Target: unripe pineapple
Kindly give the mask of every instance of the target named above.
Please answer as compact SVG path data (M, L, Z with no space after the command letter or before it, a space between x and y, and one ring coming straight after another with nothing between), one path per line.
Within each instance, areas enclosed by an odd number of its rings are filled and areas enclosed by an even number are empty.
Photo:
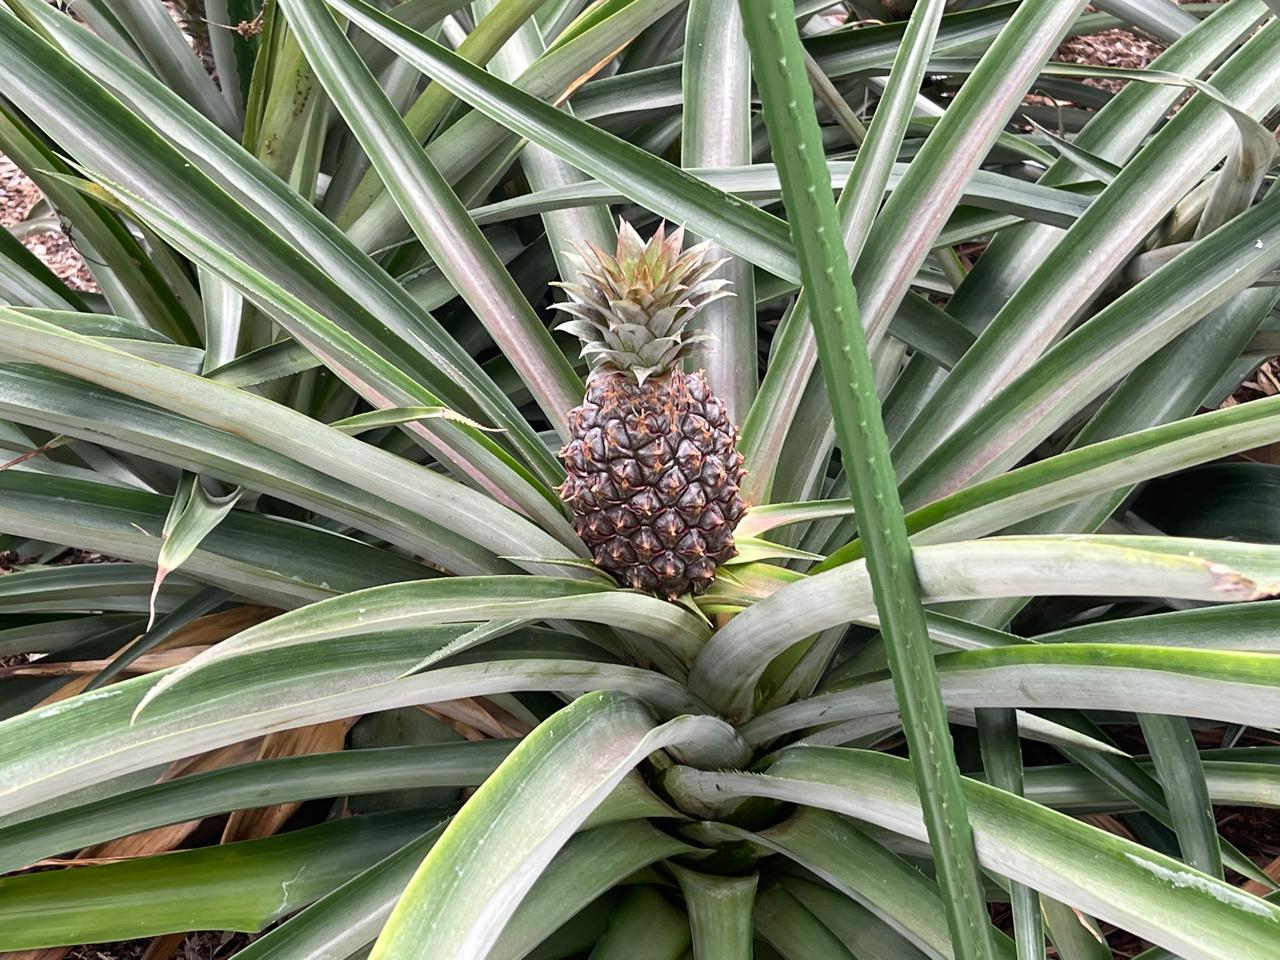
M582 283L559 283L572 300L555 306L574 317L558 327L580 337L591 370L583 403L568 414L571 441L559 452L569 476L559 492L572 511L575 528L591 550L596 563L625 585L673 600L689 592L700 594L711 585L717 565L737 554L732 533L747 507L738 493L744 472L736 443L738 431L729 419L725 404L710 390L703 373L685 374L678 365L689 344L703 338L687 334L688 321L705 305L728 294L725 280L708 278L722 261L706 261L707 243L682 252L683 228L667 236L664 224L647 244L623 221L614 256L593 247L578 254Z

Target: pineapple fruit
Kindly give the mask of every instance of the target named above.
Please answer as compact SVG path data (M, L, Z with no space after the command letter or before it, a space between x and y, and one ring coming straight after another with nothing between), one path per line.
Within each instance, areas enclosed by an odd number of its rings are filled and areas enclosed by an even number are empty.
M736 446L738 431L701 371L687 375L679 366L688 346L702 338L688 333L688 322L703 306L728 294L725 280L709 278L722 261L708 261L706 242L683 252L683 227L668 235L664 224L646 244L629 224L622 221L615 255L593 247L577 252L582 282L558 284L571 299L555 306L573 316L558 327L580 337L590 370L584 402L567 415L571 439L559 453L568 475L559 493L572 511L574 527L591 550L595 563L624 585L672 600L690 592L700 594L712 584L716 566L737 554L732 533L747 507L739 493L744 461Z

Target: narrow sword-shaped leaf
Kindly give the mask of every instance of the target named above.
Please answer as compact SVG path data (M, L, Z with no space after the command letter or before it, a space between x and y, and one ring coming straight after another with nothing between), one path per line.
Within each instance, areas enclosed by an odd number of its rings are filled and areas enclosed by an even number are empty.
M112 447L277 496L353 528L364 531L449 568L463 556L473 570L494 573L511 572L510 566L424 518L417 510L394 506L371 488L378 484L355 484L334 478L329 467L308 467L260 444L182 415L193 410L218 410L226 404L224 398L191 388L167 397L171 412L88 383L25 364L0 364L0 410L16 421L105 443ZM290 421L298 416L294 410L268 402L257 410L260 425L269 424L277 412ZM375 478L384 472L383 467L361 462L356 456L373 448L348 448L347 461L353 468L370 470ZM317 451L325 449L324 433L312 435ZM148 392L148 399L159 399L158 393ZM440 563L451 554L454 561ZM302 424L315 424L303 417Z
M1276 193L1202 240L1071 333L993 397L974 417L943 441L927 459L913 466L911 458L899 466L908 473L903 483L903 498L916 506L956 489L967 480L1009 465L1064 421L1068 410L1077 409L1190 326L1246 288L1280 258L1280 193Z
M30 361L116 389L131 390L145 401L158 402L162 391L179 397L204 395L218 401L201 411L203 422L254 439L339 478L348 473L348 464L377 460L381 478L366 473L357 485L399 500L402 496L416 502L408 508L439 522L457 527L462 536L501 542L502 555L566 556L565 548L524 519L485 496L418 465L370 446L260 397L132 357L41 322L0 308L0 327L6 332L0 355ZM507 537L520 528L530 537ZM427 505L439 497L436 509ZM468 520L467 511L478 511ZM490 520L478 519L488 513Z
M282 5L317 76L370 157L375 168L428 252L519 372L549 421L565 436L565 416L583 395L580 379L460 201L424 154L371 74L360 61L321 0L290 0Z
M824 885L796 877L784 876L780 881L782 886L790 891L828 928L840 939L855 957L865 955L887 960L922 960L923 954L910 945L907 940L853 901Z
M1220 846L1216 822L1198 750L1189 724L1185 717L1156 714L1139 714L1139 721L1161 783L1165 785L1165 794L1184 860L1190 865L1207 874L1223 878L1223 852Z
M434 571L406 558L324 529L242 511L228 517L185 559L184 572L253 601L289 609L332 596L354 587L434 576ZM0 473L0 526L13 533L77 544L83 548L152 565L151 590L163 540L162 531L168 505L162 496L83 480L7 471ZM150 600L156 612L172 609L174 575L169 575L166 588ZM180 589L176 599L186 599Z
M329 960L337 955L351 957L374 939L417 864L438 839L447 825L446 820L355 876L236 953L243 960Z
M830 812L802 804L781 824L754 833L719 822L705 828L711 836L743 840L784 856L818 876L894 930L930 958L954 960L955 951L950 938L944 906L935 881L854 824ZM1013 952L1007 936L995 931L993 938L999 958L1011 960ZM699 826L683 828L687 832L699 837Z
M982 960L994 956L985 904L947 721L938 688L920 593L876 391L875 382L834 200L827 188L821 137L804 70L803 52L788 0L742 0L740 5L781 179L794 244L811 305L811 320L853 500L868 545L868 568L920 790L924 799L929 836L935 848L940 884L946 893L949 924L959 960Z
M990 783L1015 795L1023 796L1022 754L1015 709L1002 708L993 710L983 709L975 711L984 770ZM1023 884L1012 882L1010 888L1015 944L1018 960L1045 960L1045 937L1040 901L1034 889Z
M1104 0L1094 5L1099 9L1129 23L1166 42L1174 41L1195 27L1198 22L1195 17L1181 10L1168 0Z
M504 126L553 152L603 182L608 183L659 214L682 223L700 235L712 238L728 249L781 276L798 280L798 270L786 239L786 225L773 216L716 189L660 159L485 73L441 46L413 33L361 0L325 0L334 8L435 80Z
M630 819L624 822L581 830L556 854L510 919L488 957L494 960L521 960L565 924L575 924L575 915L598 897L625 884L627 880L657 861L694 853L696 849L643 820ZM588 826L606 812L611 799L607 798L587 822Z
M195 329L186 310L158 275L155 265L125 225L117 221L111 213L48 173L68 173L67 165L19 118L0 108L0 146L33 180L56 209L69 220L81 243L86 241L90 256L85 262L116 311L125 312L184 343L197 344Z
M154 601L165 578L182 564L235 506L243 492L237 489L224 495L213 496L201 486L198 475L187 475L180 482L162 529L162 540L157 561L157 570L151 598L152 608L147 630L153 626L155 618Z
M704 621L684 608L637 592L620 590L612 585L554 578L473 576L416 582L400 590L355 591L344 595L329 605L314 604L288 618L278 618L238 634L165 676L146 696L138 710L200 671L229 658L251 655L257 652L376 632L447 623L473 623L494 620L580 619L633 630L671 646L681 657L693 658L709 631Z
M34 873L0 880L0 949L14 950L150 936L187 930L191 925L254 932L335 888L399 847L440 817L439 811L412 810L348 818L273 837L57 871Z
M394 405L439 405L438 397L381 352L365 343L262 274L245 259L225 247L210 242L201 233L140 196L127 194L120 186L111 188L147 218L169 241L219 273L305 344L309 350L376 408ZM577 540L550 488L532 477L491 439L477 436L458 426L459 420L445 419L412 422L408 430L460 477L485 490L501 503L518 506L571 547ZM516 434L530 431L527 423L522 420ZM100 187L85 185L92 192L105 193ZM549 455L544 443L539 449Z
M562 281L581 282L581 268L569 254L575 243L580 246L590 243L607 250L616 245L617 230L609 210L604 204L587 208L545 213L542 217L548 244ZM529 20L494 55L489 71L509 82L519 86L519 79L538 64L538 69L545 69L547 61L557 54L549 52L543 36L556 36L547 29L547 21ZM519 151L518 161L532 191L566 186L586 180L585 175L556 155L527 141ZM667 0L654 4L628 4L618 13L625 16L643 11L656 18L666 11ZM493 10L501 0L476 0L475 10ZM553 45L557 50L570 40L566 35L557 36ZM581 75L568 85L575 92L579 86ZM566 102L560 109L573 113L573 108ZM590 13L604 12L605 7L593 7Z
M217 87L167 9L156 0L143 1L113 8L112 12L133 38L152 67L167 85L179 93L226 132L233 135L239 130L235 113L221 95Z
M1266 960L1280 927L1280 908L1132 842L1091 827L989 786L966 780L980 856L985 865L1173 950L1188 960ZM834 810L922 840L925 832L907 760L854 750L799 747L785 751L765 775L691 772L687 784L745 796L766 796ZM1108 865L1106 870L1096 869L1100 857Z
M903 139L944 6L942 2L918 3L908 24L886 88L858 154L838 206L848 260L855 264L859 261ZM742 447L751 469L745 489L748 501L762 501L769 488L783 441L802 396L802 384L810 378L817 351L812 322L808 322L809 300L802 295L787 323L795 327L796 341L786 341L787 350L776 350L761 388L760 402L744 421Z
M1213 541L1152 537L1006 537L916 548L913 555L925 598L932 603L989 595L1033 595L1045 592L1047 583L1055 595L1085 595L1176 596L1220 602L1261 599L1280 587L1280 548ZM800 639L840 624L851 622L874 611L870 578L862 560L791 583L743 611L713 635L696 660L690 681L718 706L740 716L750 713L752 687L770 661Z
M1043 65L1084 6L1076 0L1048 5L1020 5L954 99L914 160L904 181L885 206L867 240L867 255L859 260L855 277L863 301L869 342L877 344L893 312L935 240L937 232L958 201L966 178L980 163Z
M1280 684L1280 669L1271 655L1251 653L1147 647L1127 647L1119 645L1029 644L946 655L939 662L944 697L950 707L1068 707L1076 709L1132 710L1145 713L1165 711L1232 722L1275 717L1276 689ZM795 729L874 716L878 724L886 709L892 709L890 683L882 679L870 679L762 714L743 727L743 735L759 746Z
M414 677L401 677L432 646L447 643L464 627L420 628L389 635L366 635L335 642L301 662L287 650L273 651L213 668L174 693L158 708L131 722L139 700L158 678L155 674L128 680L6 720L1 728L14 734L0 752L7 778L0 786L0 815L29 810L43 812L41 804L96 783L267 733L403 706L520 691L545 690L575 694L602 687L640 697L663 716L704 713L708 708L680 684L651 671L599 662L604 654L583 641L567 641L545 633L496 642L487 652L488 662L443 667Z
M736 0L692 0L687 17L682 78L685 108L682 113L681 167L731 167L750 162L752 155L751 65ZM730 280L734 296L711 303L696 316L692 328L713 338L694 347L687 364L705 368L710 385L726 402L731 421L740 423L756 393L758 377L754 280L751 264L733 257L713 275ZM710 260L721 260L729 253L715 247L707 254Z
M1244 404L1083 446L972 485L908 514L908 527L916 544L937 543L986 535L1070 501L1236 453L1246 451L1280 439L1280 400L1268 398L1249 404ZM832 567L862 555L857 541L833 553L815 572ZM767 508L748 514L763 513L766 524L772 515Z
M141 149L163 144L146 164L146 189L155 193L159 173L181 176L182 216L225 239L224 249L242 251L254 240L253 266L294 290L298 280L307 281L303 299L327 316L344 318L348 331L388 355L457 410L475 409L508 431L512 442L542 479L558 483L559 466L522 416L477 365L409 295L310 204L184 102L78 24L42 3L15 0L23 13L51 32L60 45L133 110L123 110L92 83L76 83L56 104L57 111L88 110L92 123L57 123L61 113L39 112L42 125L54 124L81 147L82 163L87 150L112 166L122 184L134 183ZM32 94L65 87L63 73L74 68L55 50L32 47L32 34L19 31L7 12L0 12L0 40L13 28L13 41L31 47L21 69ZM200 195L191 193L192 170L203 172L239 202L229 207L214 198L200 217L190 218L192 204ZM114 124L82 143L79 137L99 125L110 110ZM298 259L318 265L318 272L305 268ZM263 233L257 220L271 227ZM31 79L33 69L43 80Z
M640 33L686 0L633 0L625 3L611 2L593 6L587 15L592 25L570 39L555 42L545 55L537 58L513 81L515 86L539 99L556 104L573 93L584 78L595 73ZM426 149L432 161L451 183L457 183L476 166L477 156L492 159L495 152L521 152L519 142L504 126L482 113L472 111L439 135ZM402 223L390 198L382 197L348 230L351 239L367 250L378 250L402 238Z
M1101 242L1117 256L1127 256L1149 230L1200 176L1224 156L1235 132L1235 120L1208 97L1198 94L1174 117L1104 191L1056 248L1060 255L1041 263L1000 310L979 340L922 409L912 428L904 435L894 456L907 474L1000 388L1029 367L1096 292L1114 267L1115 257L1100 255ZM1261 66L1274 66L1276 49L1280 49L1280 23L1272 22L1262 29L1214 76L1214 87L1240 109L1255 117L1268 111L1280 95L1280 71ZM1176 161L1176 176L1161 175ZM946 416L936 415L945 406Z
M489 62L512 37L545 0L496 0L494 6L477 17L476 25L456 51L458 55L481 66ZM406 111L402 120L418 144L428 138L456 102L451 93L438 85L428 85ZM335 218L339 226L346 227L356 220L387 187L373 169L366 169ZM364 35L352 39L352 43L358 52L373 52L385 59L394 55ZM375 64L365 58L369 70L376 76ZM404 19L394 6L390 12L398 20ZM368 158L376 161L376 155L369 153ZM373 51L362 51L362 47L370 47Z
M0 874L23 868L40 859L146 829L236 810L342 794L351 795L432 786L477 786L515 746L513 741L488 740L426 745L364 749L257 761L172 779L0 827L5 844L0 861Z
M783 886L777 885L769 888L758 897L754 914L754 925L757 936L788 960L855 960L837 936L811 913L799 899Z
M609 790L649 753L664 747L686 747L707 762L723 761L737 754L736 737L724 722L708 717L684 717L658 727L648 712L634 700L611 693L591 693L560 711L524 740L473 797L429 853L388 922L373 951L372 958L469 958L483 956L493 947L538 874Z

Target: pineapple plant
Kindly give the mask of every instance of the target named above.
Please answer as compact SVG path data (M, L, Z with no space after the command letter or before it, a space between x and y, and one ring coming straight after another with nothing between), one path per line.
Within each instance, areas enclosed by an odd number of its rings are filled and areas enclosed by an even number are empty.
M27 236L59 214L98 288L73 291L0 228L0 954L98 956L104 941L150 939L116 955L188 955L181 931L244 931L218 951L237 960L1037 960L1118 960L1146 940L1143 960L1273 960L1280 955L1280 901L1241 824L1280 804L1279 555L1263 505L1280 502L1280 466L1215 461L1280 442L1280 395L1220 408L1276 341L1280 234L1274 129L1280 102L1280 21L1273 0L1186 4L917 0L904 23L829 20L830 0L411 0L206 0L216 77L202 67L159 0L74 4L75 17L44 0L0 0L0 150L46 194ZM1170 45L1114 94L1052 58L1064 37L1118 27L1138 15ZM538 308L558 275L570 331L586 342L587 383ZM647 242L615 217L683 225L709 248L666 226ZM62 565L72 547L121 561Z
M668 233L663 223L646 244L630 224L622 220L614 255L590 245L577 253L581 282L557 284L571 299L553 306L573 316L558 327L579 337L591 370L583 403L568 413L572 440L559 452L568 477L559 491L572 510L575 528L591 550L595 563L625 585L673 600L687 593L702 594L711 586L717 565L737 555L732 532L747 509L739 490L744 474L742 454L736 449L738 430L701 371L686 373L679 367L689 345L701 338L688 332L691 319L706 305L729 294L726 280L711 277L722 261L707 259L708 241L683 252L684 228Z

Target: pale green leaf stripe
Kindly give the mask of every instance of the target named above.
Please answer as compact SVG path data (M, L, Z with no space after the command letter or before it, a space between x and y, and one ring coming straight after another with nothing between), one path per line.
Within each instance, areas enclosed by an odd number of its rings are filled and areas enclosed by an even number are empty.
M736 0L691 0L686 20L682 74L683 98L681 145L681 166L686 169L701 167L725 168L752 162L752 94L750 57ZM711 385L725 401L731 422L740 423L756 394L758 383L757 329L753 267L741 258L732 258L714 274L730 281L734 296L708 304L693 321L694 329L712 338L694 347L686 365L691 369L704 368ZM728 252L718 248L709 252L709 259L724 259Z
M1280 601L1261 601L1244 605L1215 606L1084 624L1038 635L1035 640L1042 643L1063 642L1146 644L1280 652L1280 636L1266 627L1280 621Z
M271 494L378 537L449 568L446 556L464 557L473 570L489 573L513 573L510 565L413 511L393 504L370 490L371 484L356 485L333 477L327 469L307 466L246 439L182 415L200 416L199 409L219 409L222 399L194 390L170 397L168 411L91 384L26 364L0 364L0 412L12 420L70 436L109 442L111 447ZM377 464L350 460L350 467L380 476L382 469ZM286 419L297 414L284 407ZM153 551L145 559L154 561Z
M132 630L134 635L140 632L144 620L128 614L95 613L88 616L57 618L29 624L0 629L0 657L26 653L48 653L60 651L92 637L115 629ZM0 595L0 610L6 610L5 598ZM134 565L130 564L112 564L117 567ZM58 568L35 568L44 571ZM28 570L10 573L32 572Z
M471 65L440 45L405 28L361 0L325 0L333 7L434 80L503 126L545 148L604 183L610 184L638 203L687 227L775 274L797 282L798 269L788 243L786 225L774 216L719 190L644 151L559 110Z
M520 905L489 957L493 960L517 960L572 916L604 888L611 888L656 860L689 852L691 847L645 823L632 821L596 827L574 837L542 874L524 902ZM366 871L235 955L242 960L331 960L340 949L353 951L375 940L421 861L444 829L444 825ZM597 811L603 811L611 804L608 799Z
M961 202L976 207L1062 227L1069 226L1086 210L1092 198L1086 188L1068 189L1030 183L990 171L978 170L965 182ZM597 179L532 191L524 195L476 207L469 212L477 223L484 225L503 222L532 214L597 203L617 204L627 201L626 194ZM726 165L717 167L686 167L686 171L709 184L745 200L774 201L782 195L776 167L772 164ZM843 160L827 160L832 188L844 194L856 164ZM883 197L898 188L909 168L907 164L891 164L881 191ZM853 197L860 196L865 188L854 187ZM855 221L849 219L851 226L845 233L851 236Z
M896 453L904 473L913 470L944 437L1035 361L1110 276L1115 259L1128 254L1198 179L1223 157L1236 134L1235 122L1216 103L1197 93L1129 163L1055 247L1055 256L1040 263L999 310L976 344L927 403ZM1276 51L1280 46L1280 23L1273 22L1259 30L1213 77L1215 87L1247 113L1260 115L1270 109L1280 91L1280 70L1275 69ZM1182 279L1191 283L1196 273L1183 268Z
M1114 489L1280 440L1280 396L1223 409L1080 447L975 484L914 511L906 516L913 543L919 545L983 536L1081 498ZM833 553L814 573L860 557L861 545L856 541ZM826 508L791 505L802 516L837 516L839 508L835 501ZM749 512L740 527L753 534L759 527L748 522L755 513L764 512L763 523L770 523L774 508L766 507Z
M812 806L803 806L779 825L754 833L719 822L709 828L713 836L744 840L785 856L814 873L879 919L932 959L953 960L955 955L947 926L946 915L936 883L911 864L876 841L847 820ZM993 930L996 953L1003 960L1013 960L1008 936Z
M834 198L826 186L823 144L804 67L804 53L789 0L742 0L740 6L779 174L824 379L850 489L868 549L867 565L915 772L924 799L925 815L941 886L945 892L949 925L960 960L987 960L994 956L985 905L946 715L939 692L920 591L876 391L876 383L854 289Z
M185 561L183 571L205 583L217 585L242 598L288 609L376 584L438 576L436 572L408 558L331 531L275 517L241 511L228 516ZM0 528L11 534L62 543L152 565L150 594L154 591L155 566L159 560L167 499L147 492L84 480L5 470L0 473ZM155 612L170 609L178 575L170 574L160 592L141 608L154 607ZM81 603L74 594L61 595L50 592L45 602L62 605ZM17 575L4 576L6 583Z
M432 317L318 210L158 81L80 25L39 0L13 0L60 43L74 63L22 31L21 80L33 95L50 88L66 93L56 109L92 115L92 122L60 124L61 113L45 112L40 117L45 126L57 122L65 140L106 163L121 182L131 182L143 147L150 158L145 166L152 181L163 172L167 183L181 177L184 214L194 199L204 200L199 228L220 239L226 249L244 250L251 238L254 266L280 283L285 268L292 283L304 275L309 284L304 298L312 307L349 325L348 331L392 356L452 405L463 410L472 402L504 429L541 478L554 482L560 467L515 407ZM229 205L191 192L192 168L208 176L237 202ZM108 145L101 134L106 110L118 111L114 128L119 135ZM86 82L76 65L90 73L111 92ZM12 14L0 9L0 20L10 21ZM82 83L64 83L67 72Z
M222 363L203 372L207 378L234 387L253 386L321 366L321 361L301 343L289 337L233 358L228 358ZM226 281L208 269L201 267L205 277L222 288L226 296L234 297L237 302L242 302L240 294Z
M700 762L735 763L743 759L735 733L722 721L708 717L682 717L659 726L639 702L611 692L590 693L554 715L524 740L468 802L424 860L376 943L371 960L461 960L486 956L541 871L603 798L632 768L656 749L685 747Z
M392 407L349 416L330 423L330 427L353 436L382 427L400 425L418 420L439 418L450 419L467 425L474 429L486 432L500 432L494 428L484 427L446 407Z
M910 458L899 466L909 472L902 486L904 499L915 506L951 492L973 477L1010 466L1074 412L1168 342L1261 277L1280 260L1280 194L1274 194L1199 242L1095 315L1044 354L941 443L922 463ZM962 369L977 344L953 370L951 377L964 376Z
M169 398L208 425L237 434L411 510L500 555L570 556L563 546L528 521L485 496L419 465L344 435L267 399L142 360L0 307L0 356L32 362L129 394L146 402L164 404ZM207 396L209 404L196 411L185 398ZM460 573L477 570L470 562L459 562Z
M14 307L18 313L34 317L48 323L86 335L95 337L112 338L118 341L139 341L171 346L175 345L169 337L141 321L107 314L75 311L57 309ZM195 352L202 352L195 348L188 348Z
M1271 960L1280 930L1280 908L1137 844L976 781L965 781L964 788L973 820L978 855L986 867L1170 949L1186 960ZM691 771L683 778L685 789L719 801L728 796L761 796L828 809L923 841L926 835L908 761L882 754L836 748L792 747L780 754L766 775Z
M256 270L254 266L230 250L206 239L203 235L140 196L128 194L122 187L113 186L164 238L215 270L261 307L375 408L391 405L439 405L440 400L394 362ZM572 550L579 542L549 486L538 481L497 444L449 418L411 422L409 431L458 475L490 493L500 504L518 507ZM529 430L523 419L516 433ZM545 443L540 452L548 453Z
M1197 716L1226 722L1273 726L1280 722L1280 660L1271 655L1245 652L1105 644L1024 645L959 652L939 658L938 665L944 699L950 708L965 709L994 707L1097 709ZM876 677L759 715L742 728L744 737L758 746L785 734L827 723L843 724L837 733L846 740L863 718L875 730L896 710L892 687L886 679ZM826 743L835 739L835 728L817 735Z
M443 667L409 678L400 676L432 647L445 645L464 629L423 627L388 635L366 635L334 641L304 659L288 648L219 664L175 691L153 711L130 723L139 701L159 678L156 674L129 680L3 722L0 758L7 775L0 787L0 816L27 810L39 813L43 803L96 783L267 733L379 710L509 692L538 690L575 694L603 687L639 697L664 716L705 713L708 709L684 687L662 675L638 668L595 662L602 654L583 641L566 641L546 632L494 642L488 662Z
M106 565L77 565L57 567L35 566L11 572L0 579L0 613L30 612L29 604L61 604L61 609L85 612L110 610L146 613L147 599L154 573L149 567L133 563ZM170 583L185 599L199 591L197 582L178 573ZM28 648L14 652L31 652L39 648Z
M632 630L661 641L688 662L695 656L711 631L702 619L685 608L638 592L620 590L612 585L546 577L471 577L412 582L401 587L352 592L268 621L237 634L168 673L145 697L138 710L200 671L231 658L248 656L262 651L317 643L334 638L438 624L471 624L493 620L526 619L582 620Z
M47 871L0 879L0 950L6 951L81 943L96 937L117 940L165 934L193 927L255 932L322 896L400 847L441 818L440 809L422 808L346 818L267 838L199 848L64 871Z
M456 50L458 55L477 65L486 65L546 0L495 0L493 7L486 10L473 6L476 24ZM417 144L428 138L456 102L448 91L437 85L428 85L404 113L403 122ZM336 223L345 229L387 188L375 169L365 169L335 218ZM357 34L350 42L375 76L380 72L375 65L378 59L393 59L391 52L363 34ZM395 6L388 11L395 19L403 21ZM375 164L379 159L376 154L368 154Z
M425 155L394 107L354 51L321 0L290 0L282 4L306 57L428 253L476 315L504 355L509 358L549 421L565 437L567 412L582 398L582 382L452 189Z
M1050 585L1054 595L1159 596L1225 602L1258 599L1280 589L1280 547L1158 537L1047 536L1043 537L1006 537L922 547L914 551L915 564L926 602L933 603L982 597L1039 595ZM848 623L875 613L870 580L864 561L856 561L787 585L737 615L713 635L696 660L689 682L719 708L741 716L750 713L752 687L771 660L797 641L834 626Z
M335 753L269 759L172 779L41 816L37 816L0 828L0 874L20 869L43 858L140 831L236 810L330 796L337 792L347 796L434 786L475 786L484 781L514 746L514 741L480 741L340 751Z
M753 506L739 523L735 533L739 536L755 537L781 526L853 515L852 500L838 500L820 500L790 503L776 503Z
M1232 751L1202 751L1204 771L1211 798L1216 804L1273 807L1280 805L1280 766L1270 748L1239 748ZM1124 812L1138 808L1134 802L1084 769L1074 765L1045 766L1026 769L1026 796L1035 802L1077 815L1096 812ZM1144 760L1138 764L1148 775L1154 772L1153 764ZM1250 752L1261 752L1260 757L1251 757ZM1218 755L1238 759L1217 759Z
M958 93L914 159L903 181L886 203L867 239L865 256L858 261L854 278L862 298L869 343L878 344L897 306L961 196L965 182L982 161L1041 69L1085 5L1081 0L1064 0L1053 4L1020 4Z

